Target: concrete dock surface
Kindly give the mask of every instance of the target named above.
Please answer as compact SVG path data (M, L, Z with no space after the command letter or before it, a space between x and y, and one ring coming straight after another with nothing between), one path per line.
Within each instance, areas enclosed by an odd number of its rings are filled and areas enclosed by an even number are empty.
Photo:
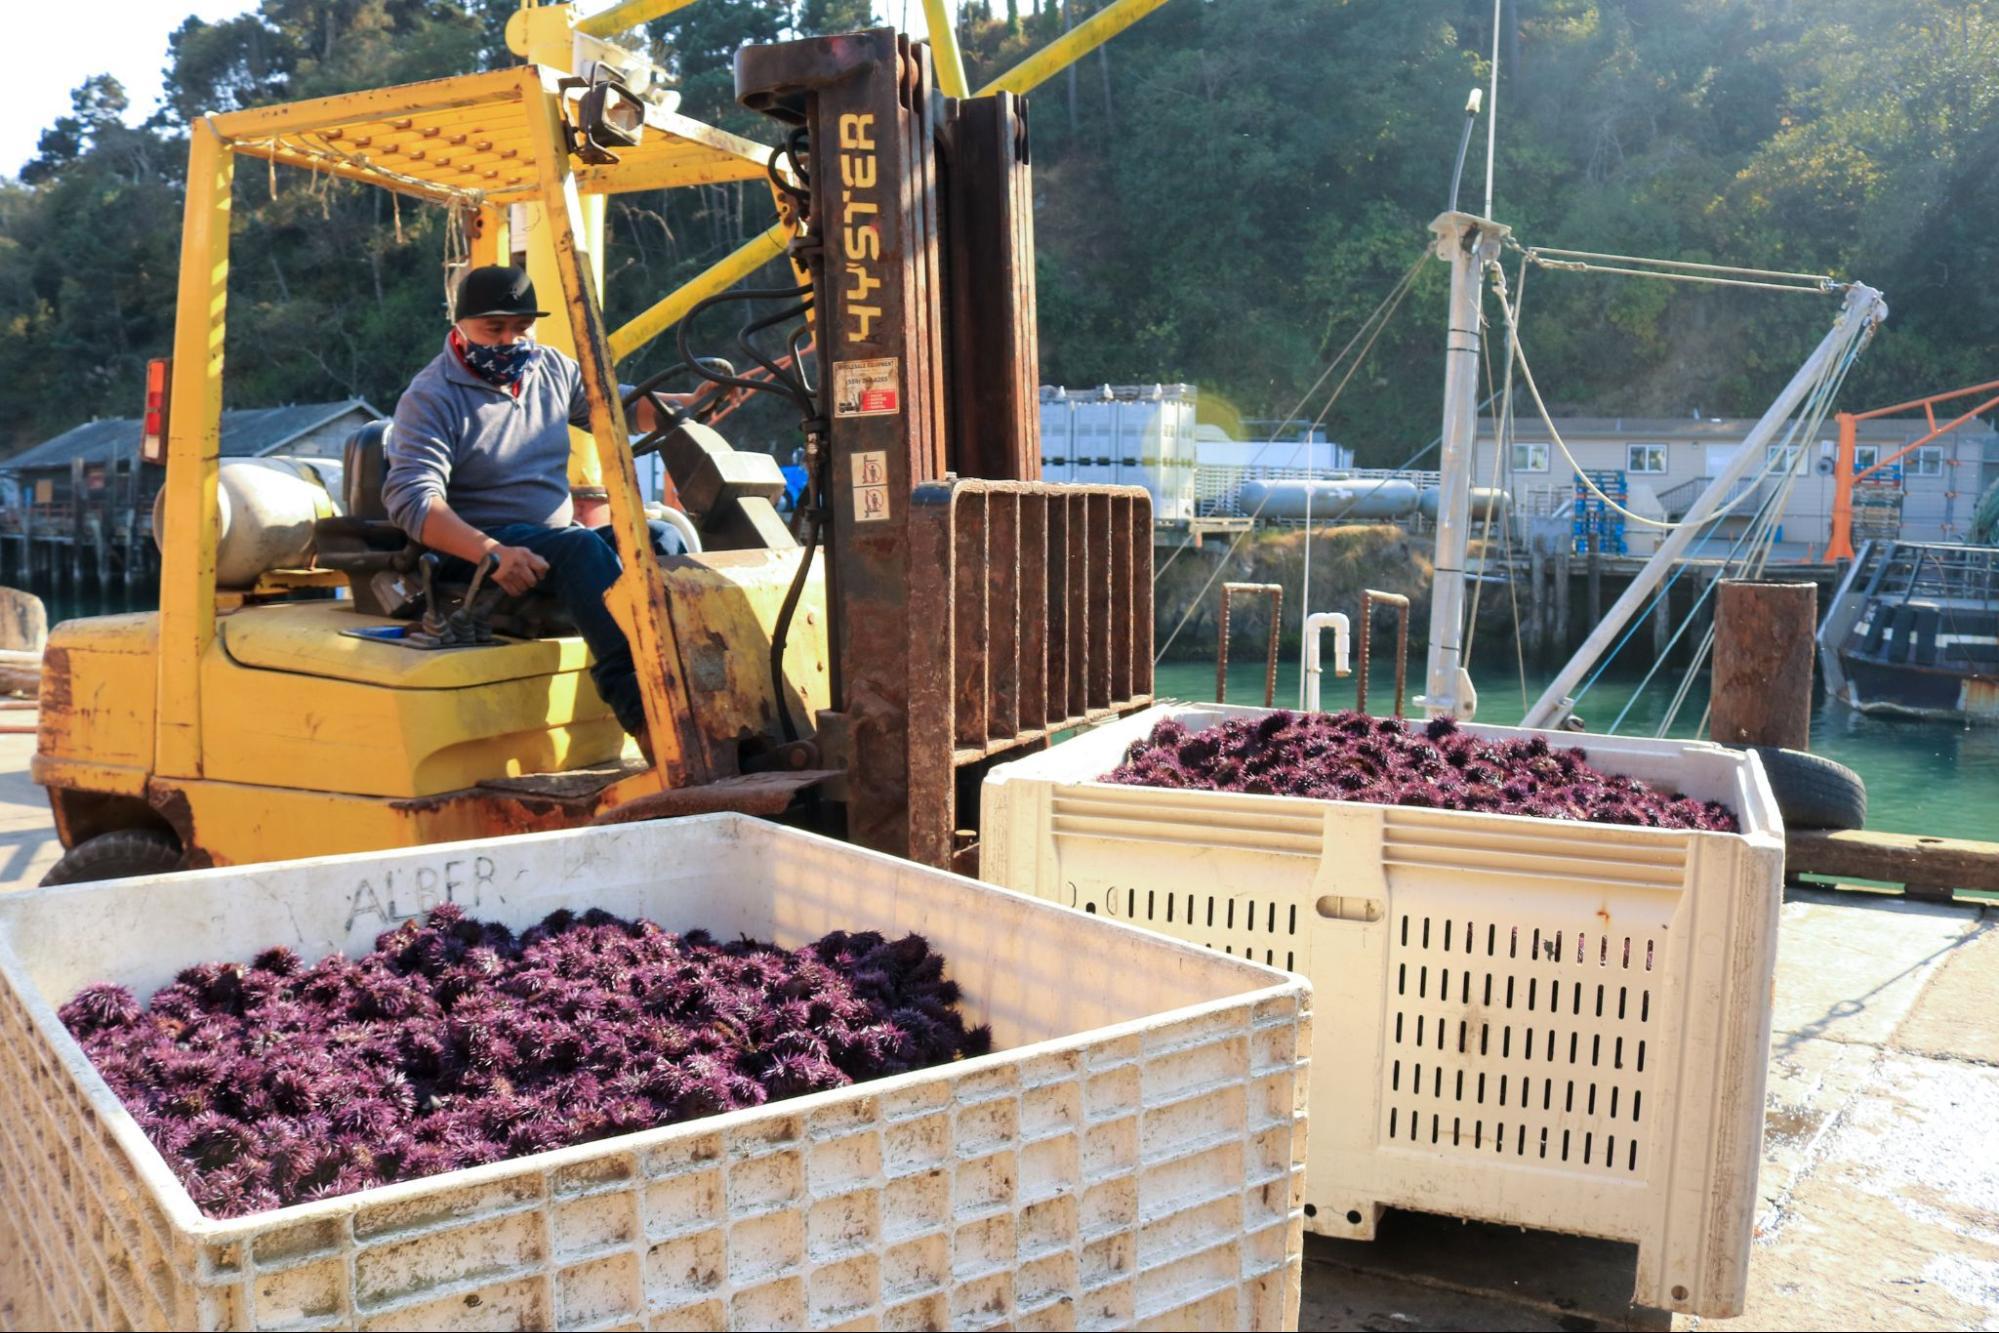
M35 736L17 733L0 734L0 890L34 886L63 852L55 832L46 795L31 779L27 770L35 748ZM37 714L30 711L10 711L0 714L9 727L31 727Z
M1302 1329L1999 1329L1999 1154L1991 1147L1999 1090L1999 916L1976 905L1921 904L1885 894L1831 889L1794 891L1783 906L1759 1210L1745 1313L1729 1320L1679 1318L1630 1305L1636 1250L1628 1245L1391 1212L1373 1244L1308 1239Z
M1929 904L1863 891L1801 890L1786 898L1780 943L1761 1195L1746 1312L1733 1320L1688 1319L1630 1305L1636 1250L1618 1243L1391 1212L1373 1244L1307 1238L1301 1329L1379 1330L1800 1329L1999 1329L1999 1155L1992 1142L1999 1105L1999 913L1977 904ZM32 735L0 734L0 889L32 886L61 853L44 796L27 775Z

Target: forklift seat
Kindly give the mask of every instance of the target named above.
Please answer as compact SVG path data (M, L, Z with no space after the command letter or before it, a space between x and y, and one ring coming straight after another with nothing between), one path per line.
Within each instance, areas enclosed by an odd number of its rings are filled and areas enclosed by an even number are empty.
M348 517L386 521L388 516L382 493L386 475L385 447L394 423L387 418L365 424L346 440L343 451L344 496L343 507Z
M314 531L318 565L344 573L357 609L365 614L412 620L422 614L419 562L426 549L389 519L382 493L387 471L386 444L394 423L386 418L363 425L344 443L343 515L317 520ZM522 638L544 638L576 634L575 624L552 595L533 590L520 597L503 599L491 617L496 632ZM449 608L464 596L470 587L465 579L441 581L436 590Z

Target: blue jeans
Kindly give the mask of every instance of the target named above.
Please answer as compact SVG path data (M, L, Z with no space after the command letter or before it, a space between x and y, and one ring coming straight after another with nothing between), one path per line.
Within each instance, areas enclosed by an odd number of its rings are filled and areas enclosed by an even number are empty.
M576 624L593 657L592 675L598 691L627 732L637 736L645 732L645 715L630 646L603 598L623 569L610 528L592 529L574 525L561 529L523 522L486 528L486 533L501 544L526 548L547 561L549 569L537 588L553 595ZM660 520L648 522L650 543L656 556L682 555L686 549L678 531Z

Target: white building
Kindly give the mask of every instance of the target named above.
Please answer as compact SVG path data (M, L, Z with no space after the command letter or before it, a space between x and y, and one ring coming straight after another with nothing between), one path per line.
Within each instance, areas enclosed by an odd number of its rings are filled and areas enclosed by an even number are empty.
M1633 512L1676 520L1737 452L1754 422L1749 420L1686 418L1557 418L1553 424L1580 468L1621 478ZM1930 542L1962 541L1979 496L1999 473L1999 433L1975 421L1918 449L1856 490L1855 544L1870 534ZM1575 474L1539 419L1516 416L1510 457L1499 460L1499 484L1513 494L1517 515L1550 533L1573 522ZM1817 439L1808 443L1777 520L1779 535L1772 557L1779 560L1819 560L1828 546L1835 491L1836 430L1830 417ZM1862 421L1856 427L1856 468L1865 469L1928 432L1926 420L1915 418ZM1760 494L1744 500L1717 529L1716 542L1737 536L1763 504L1781 489L1784 460L1773 443L1763 462L1779 474L1743 483ZM1484 418L1474 453L1474 485L1487 485L1494 474L1495 421ZM1627 523L1622 531L1629 554L1649 554L1659 530Z

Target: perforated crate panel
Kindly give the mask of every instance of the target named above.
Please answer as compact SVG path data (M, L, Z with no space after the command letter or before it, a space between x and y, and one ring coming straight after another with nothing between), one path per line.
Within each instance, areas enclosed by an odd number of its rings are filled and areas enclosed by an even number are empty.
M1319 1012L1306 1227L1326 1235L1369 1240L1386 1206L1627 1240L1638 1244L1637 1301L1712 1317L1738 1313L1744 1295L1760 1146L1782 858L1767 787L1753 759L1710 746L1575 736L1602 766L1731 803L1744 817L1746 835L1703 834L1277 797L1143 789L1072 780L1108 771L1128 744L1169 714L1191 727L1266 710L1161 707L994 773L984 791L982 872L996 882L1313 978Z
M25 979L0 910L0 1321L13 1328L691 1328L1196 1327L1296 1328L1301 1240L1308 993L1302 985L1243 967L1241 993L916 1074L232 1221L202 1219ZM979 930L978 895L1018 902L968 881L809 839L806 859L771 854L791 833L760 826L747 859L774 862L781 917L811 913L813 896L846 897L814 872L839 868L864 881L882 864L896 867L877 887L904 897L947 884L930 909ZM1095 925L1032 904L1036 918L986 914L998 936L1062 932L1154 995L1231 985L1195 952L1117 954L1132 931L1087 940ZM740 871L746 859L701 846L680 849L692 859ZM619 862L647 850L627 841L600 850ZM979 970L967 944L968 995Z

